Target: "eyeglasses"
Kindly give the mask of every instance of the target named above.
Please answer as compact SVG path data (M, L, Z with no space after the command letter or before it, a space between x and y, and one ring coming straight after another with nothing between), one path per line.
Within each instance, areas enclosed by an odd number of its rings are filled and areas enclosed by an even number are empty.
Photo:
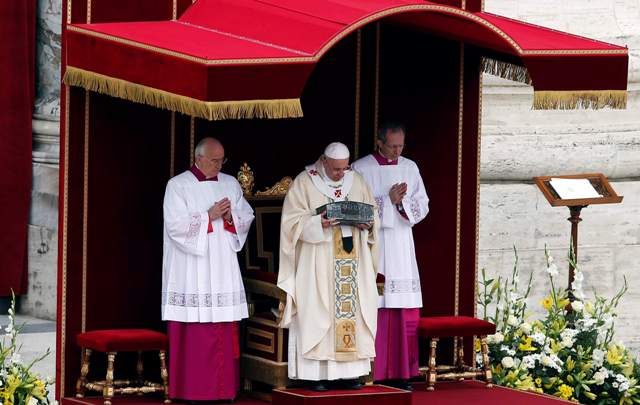
M392 144L384 143L383 145L390 149L401 149L405 147L405 145L403 144Z
M203 156L201 156L202 159L208 162L213 164L222 166L223 165L228 161L227 157L222 158L218 159L209 159Z

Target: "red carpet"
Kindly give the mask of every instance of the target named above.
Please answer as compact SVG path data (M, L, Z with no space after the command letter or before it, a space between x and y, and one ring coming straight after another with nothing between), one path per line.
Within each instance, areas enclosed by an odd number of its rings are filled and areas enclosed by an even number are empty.
M153 396L117 396L112 399L112 405L164 405L161 397ZM100 397L91 397L80 399L69 397L65 397L60 401L60 405L103 405L103 399ZM242 396L242 397L237 398L233 405L267 405L266 402ZM222 404L225 402L203 402L203 404ZM178 405L186 404L185 402L179 401L174 401L173 404Z
M453 405L464 404L483 405L510 404L525 405L555 405L570 404L571 402L550 396L526 392L495 386L489 389L485 387L484 383L471 381L463 382L441 382L436 384L436 390L432 392L426 392L424 384L415 384L412 399L413 405ZM112 401L114 405L162 405L162 399L154 396L132 396L130 397L115 397ZM80 399L66 397L61 400L61 405L103 405L103 400L99 397ZM244 394L234 402L240 405L265 405L265 402L254 399L247 398ZM332 403L336 405L349 405L353 404L353 397L346 396L342 397L332 396ZM375 405L385 405L384 400L380 400L385 396L376 397ZM347 391L334 391L330 394L345 393Z
M472 381L467 381L463 382L437 382L435 391L431 392L425 391L425 384L415 384L413 394L413 405L439 405L462 404L485 405L505 404L530 405L558 405L572 403L558 398L540 394L524 392L496 386L492 388L487 388L482 382Z

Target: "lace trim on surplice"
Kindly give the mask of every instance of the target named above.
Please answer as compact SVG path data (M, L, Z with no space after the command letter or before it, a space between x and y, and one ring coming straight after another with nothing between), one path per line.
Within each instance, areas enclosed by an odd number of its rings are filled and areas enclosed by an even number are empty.
M163 304L167 305L183 307L231 307L246 303L246 296L244 291L239 291L227 293L218 293L192 294L180 293L171 291L163 293Z
M421 291L420 282L416 279L387 279L385 283L385 293L416 293Z

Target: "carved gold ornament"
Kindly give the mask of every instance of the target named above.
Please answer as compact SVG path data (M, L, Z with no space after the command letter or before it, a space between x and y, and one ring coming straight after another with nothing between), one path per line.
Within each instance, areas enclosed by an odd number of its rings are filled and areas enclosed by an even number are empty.
M249 167L247 162L244 162L239 171L237 175L237 179L239 182L245 196L253 196L254 178L254 174L250 167Z
M273 186L263 191L259 191L254 194L257 196L263 197L270 196L285 196L292 182L292 178L287 176L283 178Z

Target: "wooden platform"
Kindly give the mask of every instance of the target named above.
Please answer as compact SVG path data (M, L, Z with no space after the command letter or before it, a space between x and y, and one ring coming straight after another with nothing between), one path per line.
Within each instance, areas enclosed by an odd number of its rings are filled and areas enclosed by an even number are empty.
M397 405L412 405L412 397L411 392L394 388L378 385L368 385L359 390L331 390L324 392L317 392L307 389L298 388L290 389L277 389L272 391L272 403L275 405L365 405L374 404Z

